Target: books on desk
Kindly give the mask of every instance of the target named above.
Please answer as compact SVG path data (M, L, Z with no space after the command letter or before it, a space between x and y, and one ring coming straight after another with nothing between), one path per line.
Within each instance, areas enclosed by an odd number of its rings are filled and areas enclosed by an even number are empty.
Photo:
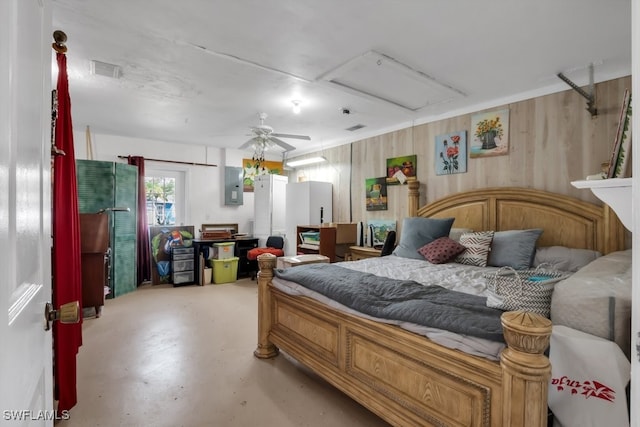
M299 233L300 243L299 247L307 249L318 250L320 243L320 233L313 231L308 231Z
M301 243L303 244L298 245L299 248L306 249L314 250L319 251L320 246L317 244Z

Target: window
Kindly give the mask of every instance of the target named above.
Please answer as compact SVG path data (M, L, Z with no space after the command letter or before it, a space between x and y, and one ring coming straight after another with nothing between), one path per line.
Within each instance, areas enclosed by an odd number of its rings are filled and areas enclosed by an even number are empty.
M147 210L147 222L149 226L166 225L178 225L184 222L184 207L185 203L184 190L184 172L167 170L147 170L145 176L145 187Z

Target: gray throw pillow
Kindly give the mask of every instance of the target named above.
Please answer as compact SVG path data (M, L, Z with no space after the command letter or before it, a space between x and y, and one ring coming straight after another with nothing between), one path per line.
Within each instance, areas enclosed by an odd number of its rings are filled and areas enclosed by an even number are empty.
M570 248L561 246L552 246L550 247L543 247L537 248L532 267L536 267L540 265L544 268L550 268L555 270L575 272L588 264L592 261L601 256L600 252L594 250Z
M489 266L499 267L508 266L517 270L530 268L534 260L536 249L536 243L543 231L542 229L529 229L527 230L512 230L495 232L489 255L488 262Z
M415 217L408 217L403 220L400 242L393 252L394 255L402 257L423 260L425 258L417 251L423 246L441 237L449 236L448 235L455 218L446 218L442 219Z

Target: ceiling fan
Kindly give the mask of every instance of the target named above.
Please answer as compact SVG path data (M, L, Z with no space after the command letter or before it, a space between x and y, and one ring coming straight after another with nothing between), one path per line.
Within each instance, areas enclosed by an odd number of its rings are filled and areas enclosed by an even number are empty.
M310 140L310 137L305 135L299 135L276 133L273 132L273 128L264 124L267 114L262 112L258 114L260 124L251 128L253 137L240 146L239 149L253 148L257 152L263 152L268 149L276 146L281 148L286 152L294 150L295 147L281 140L280 138L287 138L305 140Z

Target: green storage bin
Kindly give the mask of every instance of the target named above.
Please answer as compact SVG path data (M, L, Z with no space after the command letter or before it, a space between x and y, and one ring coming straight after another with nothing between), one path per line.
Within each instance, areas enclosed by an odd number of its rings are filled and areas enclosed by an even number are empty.
M228 259L212 259L213 275L213 280L214 284L218 284L234 282L236 281L237 277L238 262L239 258L237 257L233 257Z

